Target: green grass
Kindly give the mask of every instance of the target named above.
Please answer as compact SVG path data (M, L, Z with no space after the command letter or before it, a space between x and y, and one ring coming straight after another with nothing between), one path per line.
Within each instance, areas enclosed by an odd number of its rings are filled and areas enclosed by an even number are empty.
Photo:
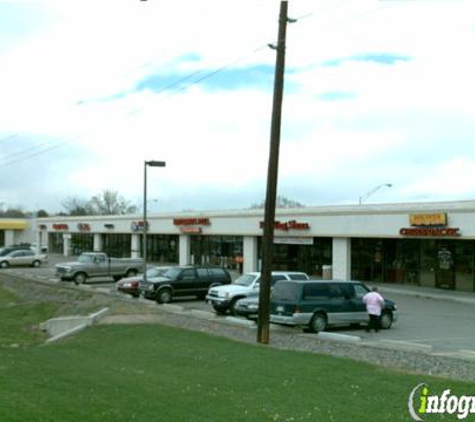
M408 421L407 401L410 391L421 382L427 383L436 392L450 387L454 394L474 394L474 384L465 383L418 375L413 375L340 358L273 349L269 347L245 344L201 333L154 325L93 326L77 335L55 344L17 347L0 347L0 421L62 421L72 422L119 421L363 421ZM32 304L22 327L27 326L36 318L36 304ZM15 297L0 290L1 304L15 302ZM455 416L445 418L428 415L426 420L456 420ZM0 331L2 345L5 331Z

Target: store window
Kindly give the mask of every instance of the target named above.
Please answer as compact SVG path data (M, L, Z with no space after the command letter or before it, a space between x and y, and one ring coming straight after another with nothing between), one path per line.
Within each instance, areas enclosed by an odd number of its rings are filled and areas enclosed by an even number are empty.
M0 245L2 246L6 246L5 243L5 234L4 230L0 230Z
M381 268L384 263L385 275L382 281L406 284L419 285L420 257L420 240L416 239L388 239L383 241L383 245L385 260L381 264Z
M295 271L301 271L318 278L322 276L323 266L332 265L332 238L314 238L311 244L274 244L273 262L272 269L278 271L278 270ZM262 262L262 236L258 240L258 256L261 264Z
M214 265L232 269L239 270L242 262L243 250L243 238L240 236L191 236L191 253L192 263L199 265Z
M179 257L178 244L179 240L178 235L155 235L147 234L147 257L148 261L164 264L175 264L179 262ZM142 235L140 246L141 254L143 250L143 237Z
M446 239L425 239L352 239L351 257L352 261L351 275L353 279L364 281L383 282L409 284L465 291L474 291L475 241L466 241Z
M368 281L383 281L383 267L385 259L384 254L383 241L380 239L351 239L351 276L353 280Z
M71 236L71 251L72 255L79 255L84 252L90 252L94 250L93 245L93 234L89 233L72 233Z
M104 234L103 237L103 242L102 250L112 257L126 258L131 256L131 234Z
M48 249L50 253L63 254L64 252L64 233L60 232L51 232L53 233L48 233Z

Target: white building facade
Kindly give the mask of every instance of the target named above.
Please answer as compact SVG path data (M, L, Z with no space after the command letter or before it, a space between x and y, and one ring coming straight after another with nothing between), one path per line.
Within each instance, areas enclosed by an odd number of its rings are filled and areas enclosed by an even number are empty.
M274 249L274 269L281 269L305 271L315 277L342 279L355 279L363 281L403 283L467 291L475 291L475 201L315 207L293 209L277 209L276 214ZM261 256L263 210L239 210L233 211L189 212L148 215L147 254L149 261L159 263L218 265L246 272L260 270ZM72 255L91 250L108 252L111 256L138 257L142 255L143 222L140 215L117 216L50 217L38 219L36 223L36 244L48 244L50 252Z

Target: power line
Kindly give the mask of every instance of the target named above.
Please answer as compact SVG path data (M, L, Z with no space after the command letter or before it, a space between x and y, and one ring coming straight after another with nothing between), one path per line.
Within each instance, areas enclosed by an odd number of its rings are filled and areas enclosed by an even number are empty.
M235 59L216 69L211 70L203 75L206 69L201 69L183 77L163 87L159 90L154 94L161 94L165 92L170 91L163 99L169 98L174 95L185 90L191 86L197 84L222 72L252 55L266 48L267 43L255 49L248 55ZM17 155L25 154L24 156L16 159L4 161L0 166L1 167L17 163L22 161L45 153L61 147L74 140L82 136L76 133L72 138L55 145L49 146L50 142L28 148L23 151L19 151L12 154L7 158ZM328 26L337 25L360 18L392 6L391 4L386 4L373 9L349 16L349 17L333 23ZM0 138L0 142L8 141L20 137L22 133L18 132L7 136L4 138ZM138 69L150 66L160 56L154 56L153 59L147 61L136 67ZM125 116L132 116L144 110L144 106L125 112ZM315 12L309 12L302 15L296 16L299 21L315 16ZM323 11L326 11L343 7L343 3L332 7L324 8ZM45 145L45 149L33 152L32 150ZM191 81L184 85L185 81Z

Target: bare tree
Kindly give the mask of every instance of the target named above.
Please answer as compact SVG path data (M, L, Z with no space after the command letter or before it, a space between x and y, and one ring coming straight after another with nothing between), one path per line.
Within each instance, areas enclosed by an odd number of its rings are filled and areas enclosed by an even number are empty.
M305 207L305 205L297 201L291 200L283 196L277 196L276 199L276 208L301 208ZM264 200L260 203L253 204L249 207L252 209L264 209L265 207L265 200Z
M94 215L108 215L129 214L133 213L137 211L137 207L133 205L128 201L123 198L118 192L109 190L105 190L100 194L96 195L91 198L88 204Z
M67 215L75 216L79 216L92 215L93 213L91 208L87 200L76 197L68 197L62 204L63 208L65 208L67 212Z

